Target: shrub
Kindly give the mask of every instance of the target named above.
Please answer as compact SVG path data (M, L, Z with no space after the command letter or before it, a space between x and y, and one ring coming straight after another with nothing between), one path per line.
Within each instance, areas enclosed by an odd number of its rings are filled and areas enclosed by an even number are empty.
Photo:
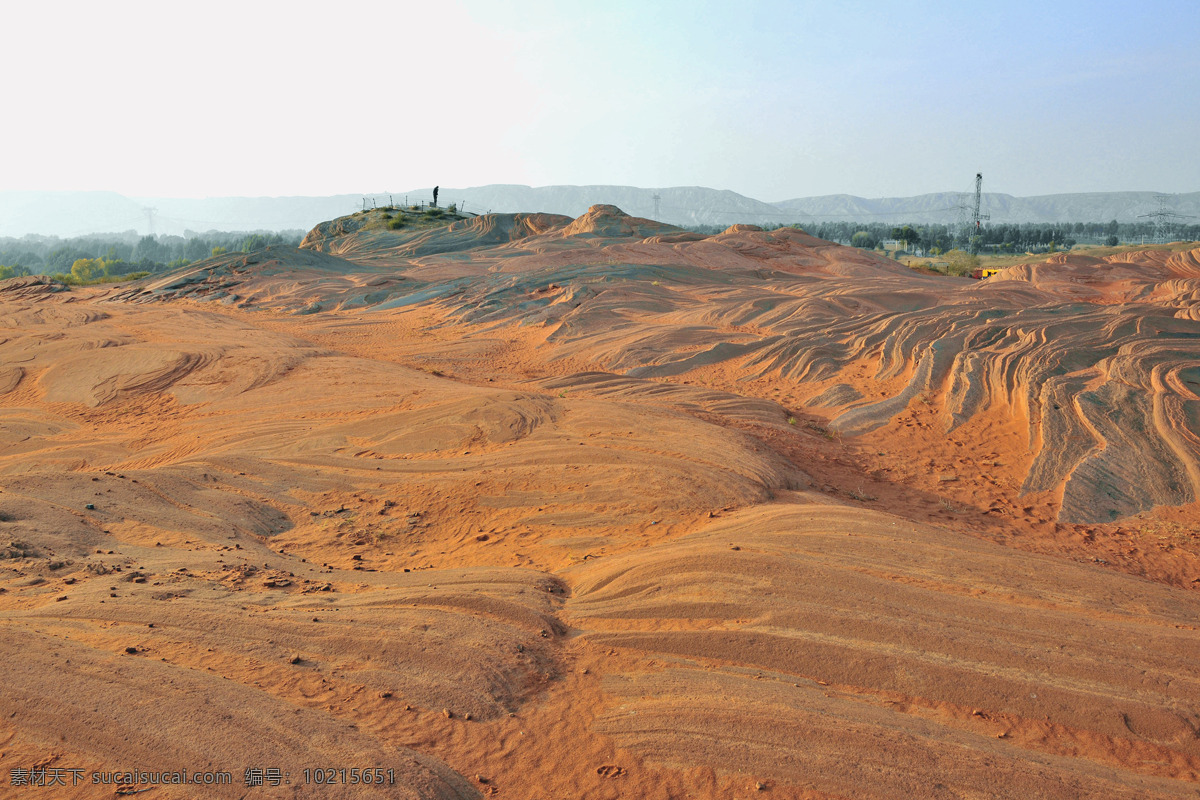
M966 276L979 267L980 263L978 256L961 251L962 250L953 249L946 253L944 257L947 263L946 273L953 276Z
M85 259L78 259L72 264L70 272L75 281L82 283L86 283L94 279L102 277L106 274L103 261L99 259L83 258Z

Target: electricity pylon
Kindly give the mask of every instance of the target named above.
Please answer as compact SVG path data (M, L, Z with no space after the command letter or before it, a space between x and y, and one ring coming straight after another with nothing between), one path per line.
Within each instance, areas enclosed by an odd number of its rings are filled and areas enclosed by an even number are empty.
M1137 218L1146 218L1153 219L1155 227L1154 243L1166 243L1173 224L1177 221L1194 218L1190 216L1176 214L1167 210L1168 195L1156 195L1159 206L1158 211L1152 213L1141 215Z

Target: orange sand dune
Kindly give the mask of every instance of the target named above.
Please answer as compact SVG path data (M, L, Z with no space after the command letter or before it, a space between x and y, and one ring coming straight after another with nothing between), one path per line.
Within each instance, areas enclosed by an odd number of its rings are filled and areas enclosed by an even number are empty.
M740 226L706 238L599 205L577 220L541 215L492 215L418 231L390 230L369 214L318 225L301 247L232 254L123 286L71 290L41 278L0 282L0 699L0 795L21 796L12 770L59 769L54 797L115 797L118 786L91 782L93 771L228 771L230 784L204 787L137 784L150 797L1040 798L1184 798L1200 791L1200 543L1196 534L1200 441L1196 252L1089 260L1062 256L981 282L918 275L882 258L790 231ZM247 787L248 768L278 779L278 786Z

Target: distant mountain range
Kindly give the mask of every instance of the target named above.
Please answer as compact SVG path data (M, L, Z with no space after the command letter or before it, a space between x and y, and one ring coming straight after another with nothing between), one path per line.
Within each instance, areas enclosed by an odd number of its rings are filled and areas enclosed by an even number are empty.
M698 187L644 188L608 185L535 187L499 184L464 189L441 187L438 199L443 206L455 203L469 213L536 211L578 216L597 203L616 205L628 213L678 225L782 224L848 221L902 223L953 223L970 197L962 193L943 192L912 197L868 199L849 195L810 197L767 203L730 191ZM98 233L135 232L183 235L187 232L307 229L370 204L430 202L432 186L403 193L317 197L134 198L110 192L0 192L0 236L18 237L27 234L67 237ZM980 206L992 223L1040 222L1132 222L1159 209L1158 194L1151 192L1106 192L1019 197L985 192ZM1167 196L1167 210L1200 224L1200 192Z

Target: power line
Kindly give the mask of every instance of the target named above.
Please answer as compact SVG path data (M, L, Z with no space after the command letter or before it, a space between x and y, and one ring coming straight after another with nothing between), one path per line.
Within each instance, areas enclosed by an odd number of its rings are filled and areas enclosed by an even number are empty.
M844 218L852 220L870 216L878 216L911 217L917 215L959 210L962 206L958 205L912 211L903 210L872 212L863 211L859 212L835 214L831 213L817 213L806 211L777 211L773 212L753 210L720 208L700 210L696 209L669 205L663 205L662 209L680 211L691 214L700 213L712 213L733 214L745 216L769 216L791 218L808 217L815 221L828 218Z
M1170 198L1166 195L1156 195L1159 206L1158 211L1147 214L1139 215L1138 218L1146 218L1153 219L1155 227L1155 233L1154 238L1156 243L1166 243L1172 226L1176 220L1195 219L1191 216L1175 214L1167 209L1167 203Z

